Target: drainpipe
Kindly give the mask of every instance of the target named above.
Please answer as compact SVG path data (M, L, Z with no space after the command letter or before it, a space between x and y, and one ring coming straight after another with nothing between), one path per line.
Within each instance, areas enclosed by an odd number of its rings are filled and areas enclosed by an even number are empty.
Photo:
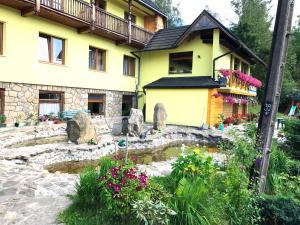
M141 60L140 56L135 53L136 52L131 52L131 54L135 56L138 60L138 78L136 84L136 89L135 93L136 97L136 105L138 108L138 95L140 82L140 78L141 64Z
M216 65L216 61L225 56L235 52L239 50L241 48L241 44L240 43L239 47L238 47L235 49L228 52L217 57L213 59L213 79L216 80L216 73L215 75L216 71L215 69Z

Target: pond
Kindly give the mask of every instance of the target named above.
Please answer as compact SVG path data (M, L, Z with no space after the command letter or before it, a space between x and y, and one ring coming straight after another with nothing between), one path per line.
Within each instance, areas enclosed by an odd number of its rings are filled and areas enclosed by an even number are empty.
M153 162L157 162L166 161L179 156L181 153L181 148L179 147L169 147L161 151L151 152L152 151L142 152L135 152L129 153L129 158L132 154L133 155L137 157L137 159L136 163L139 164L145 164L147 165L152 163ZM97 167L99 164L99 160L82 160L80 161L68 161L56 163L45 167L45 169L52 173L58 172L74 174L78 174L82 172L83 172L86 167ZM214 153L218 151L216 147L207 147L207 151L210 153ZM192 152L193 151L193 147L186 147L186 153L188 154Z
M29 140L25 140L25 141L8 146L7 148L13 148L28 147L37 145L52 144L61 143L66 142L64 143L68 142L68 137L66 136L51 136L53 137L41 138L37 138Z

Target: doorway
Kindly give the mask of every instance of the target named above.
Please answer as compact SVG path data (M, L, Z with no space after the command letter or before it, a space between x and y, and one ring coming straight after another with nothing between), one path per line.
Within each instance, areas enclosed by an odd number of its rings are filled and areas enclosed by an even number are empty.
M122 98L122 116L129 116L130 112L130 110L133 106L133 97L135 96L131 95L123 95Z

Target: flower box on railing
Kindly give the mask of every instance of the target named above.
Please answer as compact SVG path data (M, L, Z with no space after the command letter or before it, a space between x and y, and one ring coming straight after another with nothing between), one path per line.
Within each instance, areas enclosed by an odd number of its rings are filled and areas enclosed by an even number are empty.
M253 86L257 88L259 88L262 86L262 82L259 80L247 74L240 72L242 71L236 70L224 69L220 69L219 72L221 76L226 78L229 79L233 75L237 80L236 85L241 86L245 86L245 85L249 86Z

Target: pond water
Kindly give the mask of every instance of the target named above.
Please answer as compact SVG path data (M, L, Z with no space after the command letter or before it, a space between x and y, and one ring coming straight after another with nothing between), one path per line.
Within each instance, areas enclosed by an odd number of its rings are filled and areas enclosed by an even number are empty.
M38 145L51 144L66 142L68 141L68 140L67 136L54 136L52 137L42 138L38 138L30 140L26 140L20 143L18 143L8 146L8 148L12 148L27 147Z
M181 150L180 147L169 147L161 151L153 152L149 151L145 152L130 152L129 154L129 158L133 155L137 157L137 159L136 163L139 164L150 164L154 162L166 161L179 156L181 154ZM49 172L54 173L58 171L64 173L78 174L82 172L83 172L86 167L97 167L99 164L99 160L82 160L80 161L68 161L56 163L45 167ZM207 150L209 153L213 153L217 152L217 148L215 147L208 147ZM193 147L186 147L186 153L188 154L192 152L193 151Z

